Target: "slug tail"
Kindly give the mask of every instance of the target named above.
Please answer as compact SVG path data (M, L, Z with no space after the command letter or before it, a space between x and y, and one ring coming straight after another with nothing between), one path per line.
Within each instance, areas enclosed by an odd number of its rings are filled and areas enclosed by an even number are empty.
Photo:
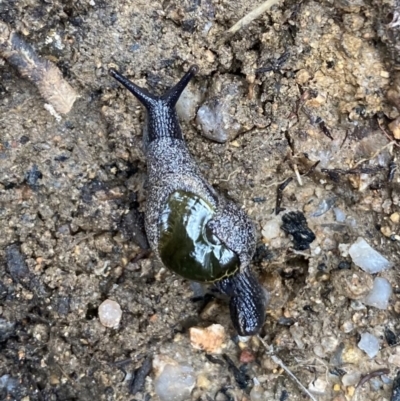
M245 269L244 271L215 283L215 287L223 294L230 296L230 312L232 323L239 335L244 336L248 336L256 334L260 331L265 321L265 309L268 301L268 297L254 275L249 269Z

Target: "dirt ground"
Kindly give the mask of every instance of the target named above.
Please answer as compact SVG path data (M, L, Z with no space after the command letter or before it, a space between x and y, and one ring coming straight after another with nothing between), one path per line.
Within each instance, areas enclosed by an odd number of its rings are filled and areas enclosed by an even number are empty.
M395 345L400 334L399 235L400 174L394 169L398 162L400 110L399 4L387 0L283 1L229 38L223 33L258 4L247 0L107 1L102 0L62 1L6 0L0 3L0 19L32 45L38 54L54 62L79 96L69 114L57 118L49 112L36 86L4 60L0 60L0 400L161 400L155 392L156 371L150 373L141 392L130 394L132 374L151 354L155 360L170 358L190 367L196 382L190 400L296 400L309 399L272 360L258 338L239 344L230 322L228 306L223 300L214 300L204 308L201 302L194 302L190 283L158 267L149 255L142 253L143 240L132 222L146 201L146 162L140 145L144 115L141 105L106 72L113 66L138 84L160 94L177 81L192 63L201 69L187 90L190 106L181 105L182 128L190 150L209 182L243 207L255 223L259 242L253 268L272 295L261 336L274 347L276 353L318 400L389 400L400 361L400 349ZM345 250L361 236L394 265L378 275L387 279L394 289L387 310L363 305L348 285L353 273L360 273ZM294 251L291 237L281 231L271 239L263 229L289 211L302 211L316 236L310 250ZM210 357L190 346L189 327L223 324L227 334L224 352L239 370L235 370L222 355ZM204 104L224 114L227 137L220 144L205 137L196 110ZM117 329L105 328L98 319L98 306L108 298L120 303L123 318ZM371 332L380 342L380 352L372 359L357 347L361 333ZM289 177L294 178L283 191L282 212L275 216L277 187ZM359 378L380 369L390 369L359 386Z

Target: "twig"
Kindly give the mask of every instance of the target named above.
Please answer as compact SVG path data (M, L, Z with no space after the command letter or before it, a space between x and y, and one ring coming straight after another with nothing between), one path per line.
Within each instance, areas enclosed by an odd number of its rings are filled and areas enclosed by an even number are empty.
M236 170L230 173L226 179L221 178L220 181L228 182L231 178L234 175L240 171L240 169L236 169Z
M376 370L362 377L358 384L357 383L356 388L358 388L362 386L368 381L373 378L376 377L383 375L386 375L390 373L390 370L386 368L381 369L377 370Z
M318 123L319 127L322 131L329 139L334 140L334 139L331 134L329 129L326 126L324 121L323 120Z
M317 166L319 165L320 161L319 159L318 161L313 164L306 172L301 175L303 176L307 176L312 173L313 173Z
M4 58L11 65L18 70L21 76L35 84L43 98L53 107L56 112L63 114L67 114L71 109L77 97L77 93L64 79L59 69L51 62L38 56L33 47L24 41L20 35L10 29L7 24L0 20L0 57Z
M227 38L233 35L242 28L249 24L260 16L266 11L279 2L279 0L267 0L242 18L227 31L226 32L224 36Z
M282 208L281 207L282 199L284 190L287 186L293 179L293 177L289 177L282 183L278 186L277 191L276 201L275 210L275 214L277 215L282 211L286 209Z
M384 150L389 147L396 144L396 141L393 140L375 152L371 157L364 159L362 159L355 164L353 168L353 169L360 165L361 164L365 162L375 158L377 156Z
M294 380L304 393L308 395L311 400L316 401L318 401L316 399L299 380L290 370L283 362L274 352L273 346L268 344L268 343L259 335L257 336L265 348L268 352L272 360L277 364Z
M150 372L152 368L153 357L152 354L149 354L144 361L140 367L133 372L131 382L130 380L129 389L129 393L133 395L134 395L138 392L142 391L144 387L146 378Z
M296 163L293 163L293 168L298 182L301 187L303 185L300 173L299 172L298 167Z
M395 174L397 169L397 165L393 159L389 164L388 179L389 182L393 181L394 177Z
M263 188L269 188L276 185L280 185L286 182L290 177L287 178L279 182L277 181L275 181L267 185L262 185Z

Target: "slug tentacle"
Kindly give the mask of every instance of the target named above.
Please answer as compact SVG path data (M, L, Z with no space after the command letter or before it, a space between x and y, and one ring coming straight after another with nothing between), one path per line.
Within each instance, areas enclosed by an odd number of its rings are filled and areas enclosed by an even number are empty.
M119 82L133 94L148 110L155 105L159 98L151 93L146 89L139 86L132 82L127 78L114 69L109 69L109 74Z
M160 98L167 103L172 109L176 104L180 96L190 81L198 71L198 65L192 65L182 78Z
M181 94L198 70L197 66L193 65L180 80L179 82L167 91L164 95L160 96L153 95L147 90L135 84L112 68L108 73L117 80L129 90L146 108L148 113L147 132L146 142L148 144L157 139L164 138L173 138L183 140L183 138L175 110L175 106Z

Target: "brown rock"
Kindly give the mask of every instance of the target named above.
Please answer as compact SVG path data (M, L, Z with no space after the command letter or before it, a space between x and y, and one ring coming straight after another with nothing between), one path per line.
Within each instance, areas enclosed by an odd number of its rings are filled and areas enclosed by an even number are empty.
M243 363L250 363L254 361L255 360L255 356L253 352L249 349L247 348L242 351L240 355L240 362Z
M214 324L206 328L194 327L190 328L190 338L191 344L193 348L203 350L208 353L217 354L221 353L226 346L226 335L224 327L218 324Z
M398 117L388 125L389 128L391 132L392 132L395 139L400 139L400 117Z
M397 212L394 213L390 215L390 220L394 223L398 224L400 221L400 214Z
M309 81L311 77L310 76L309 72L305 69L302 69L298 71L296 75L296 82L301 85L302 85Z

